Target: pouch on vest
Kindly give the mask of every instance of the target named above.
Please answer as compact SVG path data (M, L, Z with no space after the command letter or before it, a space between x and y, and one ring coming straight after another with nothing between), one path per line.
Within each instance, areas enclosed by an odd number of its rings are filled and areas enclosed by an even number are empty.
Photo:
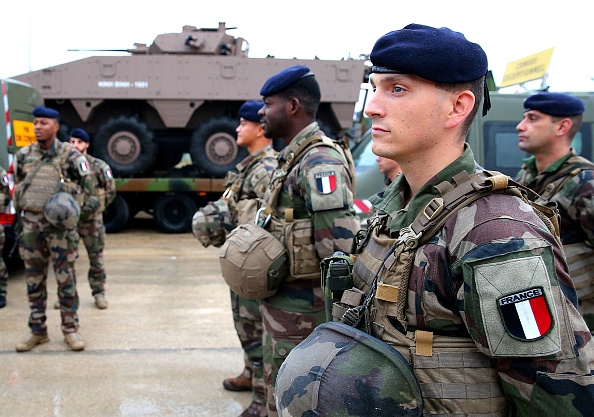
M229 234L219 253L220 264L223 277L231 289L239 296L250 299L261 299L274 295L280 285L288 277L288 259L285 248L274 236L264 229L252 223L247 223L239 226Z

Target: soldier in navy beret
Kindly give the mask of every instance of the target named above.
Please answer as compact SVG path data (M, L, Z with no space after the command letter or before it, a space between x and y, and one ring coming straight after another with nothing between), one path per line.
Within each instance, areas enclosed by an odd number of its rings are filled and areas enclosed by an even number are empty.
M264 97L276 94L286 89L302 78L309 77L314 75L307 66L292 66L281 71L268 79L261 89L260 94Z
M577 309L577 296L565 263L563 248L532 207L513 193L485 193L448 218L440 221L442 202L463 194L461 182L470 187L472 176L488 175L482 171L465 139L481 104L488 64L484 49L451 29L412 24L382 36L371 50L372 71L369 78L374 91L364 110L372 124L372 150L376 155L397 161L402 171L385 190L369 198L376 213L357 236L352 275L356 300L335 305L334 319L361 329L402 352L412 352L407 359L411 365L424 355L419 348L429 344L426 355L443 367L435 341L455 341L447 353L458 368L425 371L412 366L406 374L420 384L416 405L401 406L403 395L382 397L385 416L394 410L405 410L400 415L443 415L447 414L482 415L551 415L551 403L580 416L590 415L594 392L594 341ZM322 401L300 401L313 369L322 374L332 396L328 410L339 415L379 415L377 403L362 398L355 413L349 413L353 406L353 386L363 381L356 373L349 382L328 372L328 355L316 354L318 345L305 342L310 354L300 373L293 372L291 389L276 394L280 409L292 401L296 407L278 415L322 415L326 410ZM546 320L553 326L530 334L528 326L518 325L521 305L528 293L547 305ZM435 395L435 386L461 383L461 396ZM538 369L547 369L546 395L535 395L542 387ZM570 126L566 119L545 126L561 132ZM341 344L340 338L320 339L319 348ZM477 382L499 388L474 394ZM481 370L463 359L477 352ZM417 225L430 223L436 226L423 232ZM404 376L391 382L404 388ZM582 216L592 223L594 214L589 211ZM286 370L293 359L291 352L286 359ZM433 205L440 207L427 215L427 208ZM460 383L457 373L470 376ZM372 366L384 368L380 360Z
M581 99L565 93L541 92L528 97L524 102L525 111L521 121L516 127L518 134L518 147L531 155L524 160L516 179L519 183L527 186L538 194L530 196L541 204L554 201L559 209L560 225L560 236L564 249L571 277L579 291L578 307L590 330L594 332L594 283L591 272L594 268L594 168L594 164L583 156L579 155L573 144L581 125L585 106Z
M585 111L583 101L571 95L565 93L549 92L540 92L529 97L524 100L524 108L528 111L533 109L552 116L565 117L580 115Z
M36 117L50 118L55 119L59 119L60 116L58 111L54 109L39 105L34 108L32 112L33 116Z
M287 263L294 276L281 284L276 293L261 300L260 309L262 316L263 334L262 343L268 414L247 413L241 415L261 415L276 416L283 413L277 413L274 392L277 374L287 354L308 336L311 331L326 320L325 297L319 276L319 267L321 260L338 250L348 252L351 248L351 243L360 227L360 222L354 211L354 174L352 157L349 149L325 136L315 118L321 101L320 85L307 66L292 66L267 79L260 92L265 104L259 112L263 124L265 136L277 140L283 140L286 146L279 155L279 167L273 174L261 206L271 209L271 224L283 223L282 230L289 230L287 223L299 224L300 230L309 230L296 239L281 235L275 236L281 244L291 239L289 253L297 252L298 256L289 255ZM314 266L310 278L305 278L305 263ZM277 354L282 345L282 355Z
M249 121L260 123L260 117L257 112L264 106L264 102L260 100L253 100L251 101L247 101L240 107L239 112L239 117Z
M75 128L71 130L70 135L71 137L80 139L81 140L87 143L88 143L90 142L90 138L88 134L84 129L80 128Z

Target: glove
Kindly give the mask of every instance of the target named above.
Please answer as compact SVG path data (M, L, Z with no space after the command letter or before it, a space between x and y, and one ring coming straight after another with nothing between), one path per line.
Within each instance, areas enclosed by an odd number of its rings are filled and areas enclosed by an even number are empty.
M81 209L80 221L85 221L89 219L98 211L100 204L99 199L95 196L91 196Z

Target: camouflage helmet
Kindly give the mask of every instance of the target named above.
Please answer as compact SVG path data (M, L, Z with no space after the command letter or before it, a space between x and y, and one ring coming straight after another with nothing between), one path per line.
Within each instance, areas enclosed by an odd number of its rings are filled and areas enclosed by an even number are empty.
M195 213L192 219L192 232L195 238L197 239L206 247L212 244L213 246L218 247L222 246L225 241L226 231L230 231L232 227L230 218L229 209L226 202L219 200L214 202L210 202Z
M275 396L279 416L329 415L336 416L422 416L423 400L418 382L410 366L400 353L382 341L359 330L340 322L328 322L319 326L301 343L290 352L281 366L277 377Z
M63 229L72 228L76 226L79 220L80 214L80 206L72 195L66 192L59 192L52 195L45 204L43 212L46 219L49 223L58 228Z

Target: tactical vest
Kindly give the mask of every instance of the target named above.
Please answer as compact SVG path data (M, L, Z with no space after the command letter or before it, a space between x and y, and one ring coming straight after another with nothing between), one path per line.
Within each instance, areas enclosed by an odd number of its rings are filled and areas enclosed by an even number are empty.
M558 226L556 209L530 203L526 197L530 190L512 181L506 176L497 172L483 171L471 174L464 171L453 177L454 184L446 181L436 186L441 195L432 199L411 225L401 229L398 238L392 238L387 233L388 214L380 211L370 220L368 229L357 237L357 261L355 265L355 288L345 291L341 300L333 306L333 318L359 328L379 338L397 349L409 362L419 382L424 397L424 416L510 416L511 412L491 359L479 351L471 338L443 336L420 330L413 331L407 328L405 312L409 281L416 250L427 242L443 225L457 211L479 198L492 193L502 193L516 195L531 205L558 239Z
M571 278L575 286L579 300L589 299L594 298L594 249L582 242L578 243L564 244L563 247ZM574 155L567 159L567 163L553 175L549 177L543 185L543 191L535 201L541 204L546 204L563 188L566 183L585 169L594 170L594 163L583 157ZM528 173L527 169L520 181L525 184Z
M294 151L289 153L280 167L276 170L271 182L263 205L258 211L260 225L267 228L284 246L287 250L289 261L289 276L286 281L292 281L298 279L320 279L320 264L321 260L315 248L314 231L313 223L310 218L302 219L294 219L292 207L285 209L284 218L280 218L277 208L278 200L283 187L283 183L292 169L306 153L315 147L320 146L330 147L337 151L347 162L351 173L355 172L354 163L350 151L340 143L319 134L315 134L308 138ZM353 192L355 192L354 175L353 176Z
M229 209L232 221L234 225L249 223L253 223L255 219L259 203L259 199L240 199L246 176L259 161L268 155L265 151L255 157L244 166L241 162L237 164L238 172L232 171L228 172L224 182L225 190L221 198L227 202ZM263 192L266 190L259 190Z
M39 153L33 153L29 152L25 157L22 169L27 169L27 174L25 180L15 186L15 200L18 210L38 212L43 212L44 206L50 196L62 190L69 192L74 191L68 186L70 181L65 179L62 169L68 157L68 146L61 145L56 145L56 154L47 158ZM82 202L77 198L79 204ZM72 193L77 197L76 193Z

